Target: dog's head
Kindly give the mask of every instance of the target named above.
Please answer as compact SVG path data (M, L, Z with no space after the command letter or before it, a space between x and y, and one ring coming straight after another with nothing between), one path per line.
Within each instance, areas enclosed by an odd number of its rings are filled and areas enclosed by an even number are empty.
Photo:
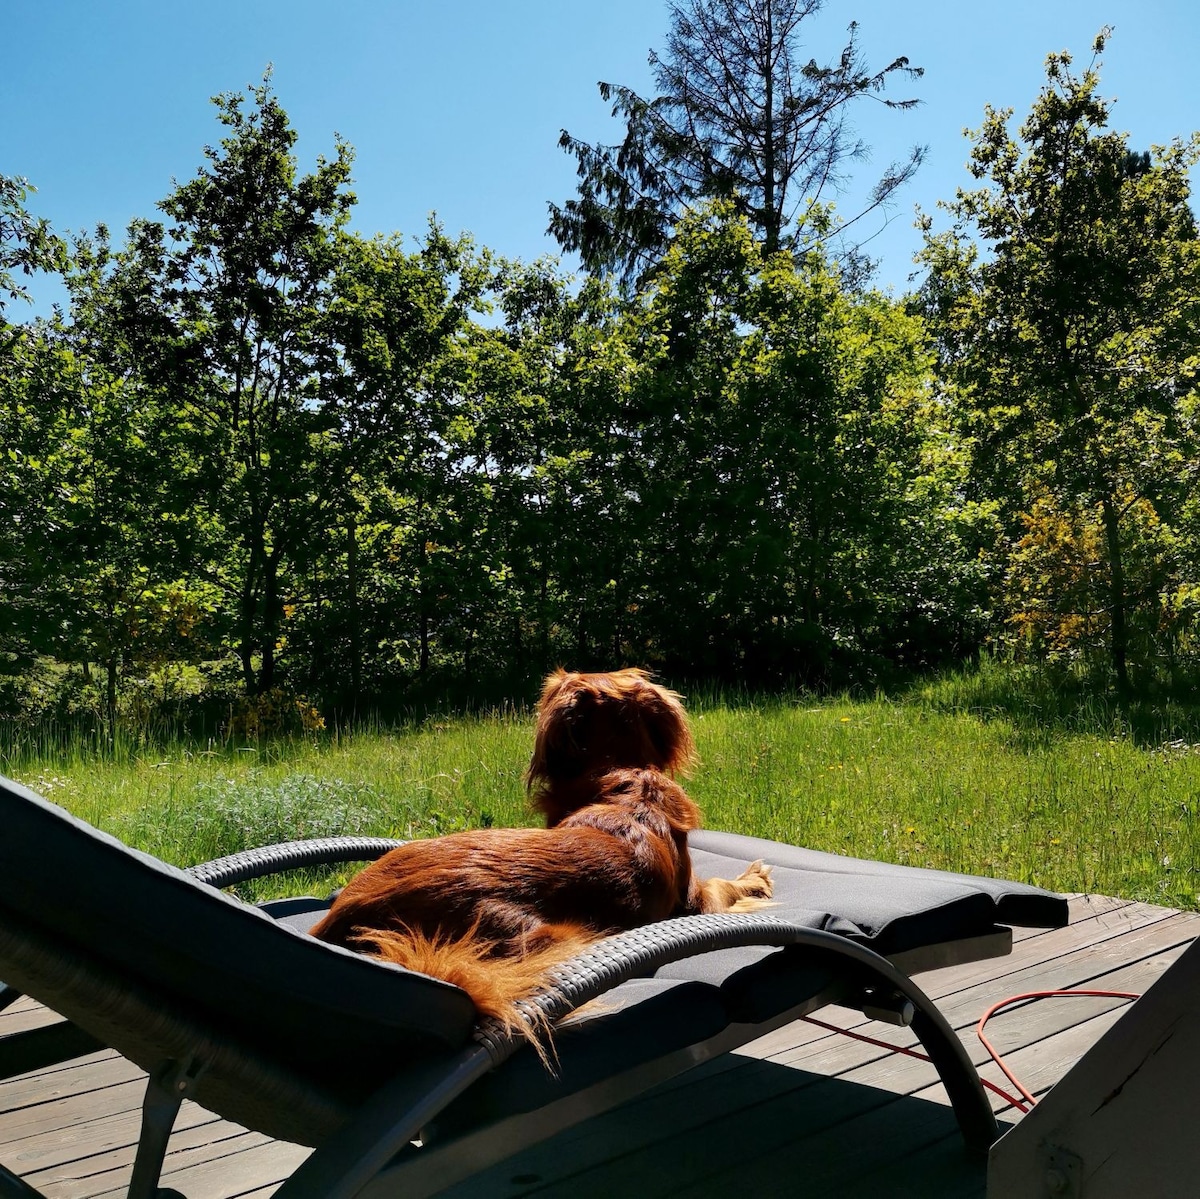
M618 768L652 768L674 777L693 765L696 750L679 695L651 682L646 671L631 669L602 673L577 673L559 669L547 678L540 700L534 750L525 780L534 796L553 788Z

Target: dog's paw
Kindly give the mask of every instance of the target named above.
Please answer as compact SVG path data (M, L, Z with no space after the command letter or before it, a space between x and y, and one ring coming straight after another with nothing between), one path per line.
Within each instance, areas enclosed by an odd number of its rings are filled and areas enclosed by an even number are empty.
M739 888L743 898L771 899L773 893L773 882L771 878L771 867L765 865L759 860L752 863L735 881Z

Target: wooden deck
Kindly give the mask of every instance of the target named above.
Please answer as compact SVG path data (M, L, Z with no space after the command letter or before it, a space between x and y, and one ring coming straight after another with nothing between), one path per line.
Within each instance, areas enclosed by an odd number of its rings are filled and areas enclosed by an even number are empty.
M964 1199L985 1195L984 1166L966 1158L932 1066L799 1021L526 1151L447 1193L460 1199L528 1195L574 1199L608 1196L727 1195L752 1187L755 1194L924 1199ZM1012 956L924 974L917 980L957 1030L987 1079L1012 1089L975 1040L974 1026L981 1012L999 1000L1024 991L1082 987L1143 992L1200 933L1200 915L1101 897L1083 896L1072 899L1072 923L1060 931L1018 930ZM53 1199L124 1196L136 1142L143 1075L109 1052L0 1083L0 1162ZM164 1183L193 1199L269 1196L307 1151L247 1131L186 1104L171 1143ZM1033 1003L997 1017L988 1032L1024 1084L1035 1093L1047 1091L1120 1014L1121 1001L1069 998ZM817 1014L823 1021L905 1046L915 1043L907 1030L869 1023L857 1012L831 1007ZM23 999L0 1016L0 1035L54 1019L45 1009ZM1020 1119L1014 1109L993 1095L1001 1122Z

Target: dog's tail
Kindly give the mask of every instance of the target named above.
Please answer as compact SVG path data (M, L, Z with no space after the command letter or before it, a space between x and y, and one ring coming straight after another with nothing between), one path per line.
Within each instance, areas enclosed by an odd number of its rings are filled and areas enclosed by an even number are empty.
M546 988L551 972L603 935L582 925L556 924L543 927L512 953L511 946L478 936L475 928L461 938L428 935L405 928L363 931L353 938L353 947L376 958L452 983L468 993L481 1016L496 1019L508 1033L525 1037L549 1067L552 1049L549 1022L536 1008L518 1003Z

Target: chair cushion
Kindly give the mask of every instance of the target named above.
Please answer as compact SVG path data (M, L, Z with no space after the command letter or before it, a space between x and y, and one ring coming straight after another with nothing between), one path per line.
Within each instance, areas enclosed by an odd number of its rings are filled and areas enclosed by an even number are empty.
M989 898L991 920L1000 924L1054 928L1067 924L1068 906L1064 897L1024 883L853 858L738 834L698 830L689 835L694 862L700 875L720 873L717 868L739 870L758 858L773 867L777 897L836 912L859 931L844 926L833 930L872 939L872 947L883 954L971 934L961 923L962 912L946 907L935 926L922 924L919 933L908 925L908 917L926 907L941 909L958 888ZM837 899L836 907L826 906L826 898Z
M1024 884L856 859L731 833L698 831L688 836L694 870L699 877L735 877L757 858L771 866L775 885L773 915L792 919L798 924L833 932L865 944L882 955L987 934L998 922L1056 928L1068 922L1066 899ZM733 1021L760 1022L785 1011L822 988L823 970L797 952L750 948L718 951L661 968L659 977L702 981L719 988Z
M699 982L661 979L632 979L580 1010L579 1015L555 1030L553 1041L554 1068L551 1074L531 1050L524 1049L482 1079L436 1119L439 1136L516 1113L530 1111L634 1067L705 1040L723 1031L730 1019L717 989Z
M308 1070L351 1091L385 1075L399 1061L465 1044L476 1019L471 999L457 987L320 942L152 857L129 848L15 783L0 779L0 921L8 910L55 934L67 948L76 946L190 1015L206 1020L264 1053L294 1063L301 1046Z

